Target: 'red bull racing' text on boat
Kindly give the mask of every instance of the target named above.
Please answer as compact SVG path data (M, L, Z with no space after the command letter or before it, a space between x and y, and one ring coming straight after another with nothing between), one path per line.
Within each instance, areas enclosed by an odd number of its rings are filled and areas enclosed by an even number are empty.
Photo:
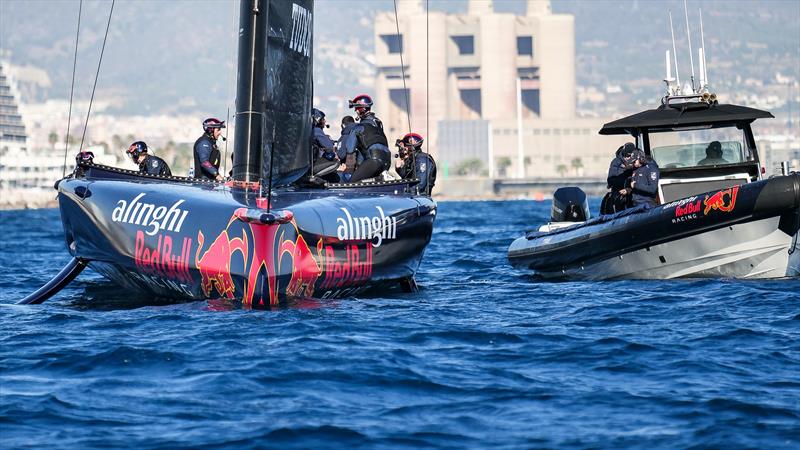
M703 92L679 95L672 91L663 99L660 107L607 123L599 132L605 135L627 134L635 139L638 147L657 162L661 169L656 207L644 205L591 219L585 194L575 186L555 191L550 223L515 240L508 249L508 259L514 267L532 270L538 277L594 280L609 279L664 279L684 277L715 277L760 278L793 277L800 275L800 245L797 237L800 226L800 174L785 169L781 176L765 178L751 127L756 119L774 117L769 112L717 102L713 93Z
M401 285L406 291L416 289L414 277L431 236L437 205L429 196L417 194L414 180L326 184L314 177L311 134L313 0L242 0L240 11L238 70L233 177L228 183L176 177L160 177L83 162L79 163L74 174L57 182L58 198L67 248L74 258L51 282L19 303L40 303L72 280L87 265L129 291L181 301L222 298L240 300L245 307L268 307L293 298L335 298L353 295L369 288Z

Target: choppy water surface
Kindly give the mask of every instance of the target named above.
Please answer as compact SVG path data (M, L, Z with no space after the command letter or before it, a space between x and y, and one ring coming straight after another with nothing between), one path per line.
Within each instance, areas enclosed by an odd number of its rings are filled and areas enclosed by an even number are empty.
M67 261L57 210L1 212L0 335L0 447L65 448L94 447L164 448L229 447L375 448L692 447L798 448L800 444L800 281L538 282L507 266L505 252L511 240L525 229L546 219L550 204L529 202L441 203L435 231L418 278L424 290L418 294L326 301L313 308L287 308L275 311L219 311L207 302L133 308L137 301L89 270L50 302L39 306L9 306L47 280Z

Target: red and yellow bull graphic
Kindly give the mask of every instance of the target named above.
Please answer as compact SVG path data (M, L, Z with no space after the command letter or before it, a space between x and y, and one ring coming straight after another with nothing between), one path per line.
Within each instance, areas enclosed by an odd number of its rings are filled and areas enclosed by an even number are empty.
M736 202L739 185L726 189L722 190L705 198L704 203L705 208L703 214L706 215L713 209L722 212L729 212L734 209Z
M241 298L244 305L250 307L263 307L277 305L282 296L290 298L311 298L321 277L320 287L327 289L356 285L371 278L372 272L373 244L367 240L362 245L338 243L344 246L344 252L324 243L321 236L313 247L306 242L293 219L289 223L268 225L237 220L243 211L237 210L230 219L226 228L208 246L203 232L198 232L198 246L195 257L195 265L200 273L202 293L208 298ZM235 273L240 273L240 287L236 285Z

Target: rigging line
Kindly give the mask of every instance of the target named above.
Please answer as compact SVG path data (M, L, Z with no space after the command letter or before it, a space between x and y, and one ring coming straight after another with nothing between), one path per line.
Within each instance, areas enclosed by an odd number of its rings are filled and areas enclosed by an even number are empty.
M105 33L100 56L98 63L96 74L89 105L86 119L79 149L82 150L88 125L90 115L98 79L105 48L106 44L115 2L115 0L112 0L111 6L107 23L107 27Z
M230 107L231 75L236 66L235 64L231 64L230 68L227 72L226 89L226 98L225 100L228 105L226 115L226 121L227 125L225 129L225 149L222 163L224 172L227 172L228 136L230 125ZM230 2L233 6L233 14L232 12L233 24L231 30L238 30L236 23L237 21L237 14L238 4L235 2ZM237 37L237 33L231 33L235 41Z
M430 126L430 97L429 84L430 74L429 70L430 54L429 43L430 45L430 37L429 33L430 29L429 24L429 19L430 5L429 0L426 0L426 132L429 140L426 148L426 152L429 161L431 161L429 148L430 149L431 140L430 139L431 135ZM430 189L430 174L431 166L426 169L426 189Z
M66 167L68 150L71 119L71 115L73 99L76 68L78 48L80 27L82 8L82 0L80 0L79 7L79 12L77 24L76 39L75 50L74 55L71 88L69 106L67 129L65 140L64 160L62 168L62 177L66 177Z
M408 127L408 132L411 133L411 123L410 118L411 114L409 98L409 92L406 84L405 67L403 58L403 54L404 48L402 36L399 29L399 20L397 10L397 0L393 0L394 6L396 29L396 34L400 42L400 52L401 72L403 81L404 93L406 107Z

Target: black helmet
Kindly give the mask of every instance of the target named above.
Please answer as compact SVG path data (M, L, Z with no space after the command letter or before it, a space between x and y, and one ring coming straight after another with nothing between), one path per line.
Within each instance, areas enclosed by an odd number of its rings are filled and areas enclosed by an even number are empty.
M220 120L216 118L209 118L203 121L203 128L205 132L210 134L212 129L218 129L226 128L225 122Z
M142 141L136 141L130 145L126 152L135 164L138 158L142 153L146 153L148 150L146 143Z
M632 165L638 157L637 153L640 152L634 144L629 142L625 144L618 150L619 154L623 161L627 165Z
M322 126L322 122L325 118L326 117L324 112L316 108L313 108L311 113L312 121L313 126L317 127L321 127Z

